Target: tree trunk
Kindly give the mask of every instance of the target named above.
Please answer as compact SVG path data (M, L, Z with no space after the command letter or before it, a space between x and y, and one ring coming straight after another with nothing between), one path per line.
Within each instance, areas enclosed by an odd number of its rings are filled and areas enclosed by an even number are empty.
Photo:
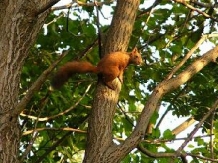
M28 53L28 51L33 42L35 41L37 34L41 28L48 13L43 12L47 9L55 2L53 1L48 4L48 0L40 1L40 3L36 0L31 1L25 0L14 1L2 0L0 3L0 12L1 10L0 19L0 62L0 118L0 163L15 163L19 162L18 158L19 154L19 145L21 136L21 132L19 127L18 116L16 109L19 99L18 95L19 93L19 89L20 75L23 63Z
M93 106L89 120L87 147L86 149L84 163L97 163L101 162L110 163L120 162L120 161L125 155L114 150L116 146L113 142L113 136L112 132L113 120L119 96L119 93L121 88L121 84L117 78L113 83L118 87L115 91L107 88L99 83L97 87L96 92L94 99ZM103 50L103 54L107 54L111 52L118 51L126 51L130 38L135 20L136 14L139 6L140 0L118 0L114 16L113 17L112 23L105 40Z

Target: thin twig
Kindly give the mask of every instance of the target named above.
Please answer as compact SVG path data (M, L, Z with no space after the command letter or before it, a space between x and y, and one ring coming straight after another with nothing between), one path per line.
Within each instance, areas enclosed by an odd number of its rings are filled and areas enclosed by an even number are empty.
M204 116L201 120L196 126L192 132L190 133L188 137L178 149L176 152L177 154L181 153L181 152L188 143L192 139L194 135L202 125L209 116L217 109L218 105L218 98L214 103L212 107Z
M54 6L50 9L53 11L58 10L69 9L69 8L74 6L72 5L77 6L81 6L92 7L97 5L98 6L108 5L114 2L114 0L107 1L103 2L98 2L94 3L96 2L90 3L86 3L81 1L75 0L73 0L73 1L65 5L59 6Z
M175 72L179 70L179 67L180 69L191 56L195 51L195 50L199 48L200 46L206 39L214 37L218 37L218 34L216 33L212 33L214 34L203 35L201 38L195 45L186 55L180 63L174 68L173 69L167 76L166 78L167 80L171 78L172 78L172 77L175 73Z
M58 2L61 0L51 0L50 2L46 4L40 9L39 9L35 15L38 16L38 15L43 13L47 10L49 9Z
M75 108L85 96L88 92L91 86L91 83L87 88L86 90L80 99L72 106L66 110L62 112L52 116L48 117L44 117L40 118L34 116L23 114L25 113L22 113L19 115L33 119L38 119L38 121L47 121L55 118L59 116L61 116L68 113L69 112Z
M210 15L208 15L208 14L204 12L199 9L196 8L189 4L184 0L173 0L176 2L180 3L184 5L190 9L199 13L203 15L204 17L213 19L214 20L217 22L218 22L218 19L215 18Z
M120 104L119 103L117 104L121 111L124 115L126 119L129 123L130 125L131 123L132 127L136 127L135 126L132 121L131 119L122 108Z
M58 17L56 17L51 21L46 24L43 25L46 27L51 24L55 22L59 19L65 16L65 13L63 12L61 12Z
M211 122L210 135L211 133L210 140L210 148L211 158L215 159L214 158L214 154L213 141L213 135L212 137L213 133L214 125L214 120L215 112L213 112L211 118Z
M186 153L186 155L194 157L199 158L203 160L211 161L214 162L218 162L218 159L216 159L205 157L199 155L188 153Z
M75 0L73 1L75 2L79 5L84 6L97 6L95 5L99 6L106 5L110 4L114 2L114 0L107 1L103 2L99 2L87 3L81 1Z
M33 135L25 151L24 151L20 160L20 162L24 162L24 160L32 148L33 145L38 135L38 131L37 133L34 129L32 133L34 133L31 135Z
M38 115L37 119L35 123L34 128L32 131L33 131L32 137L26 149L22 155L20 162L23 162L26 157L32 148L33 145L35 140L36 140L37 136L38 136L37 125L39 121L38 120L39 116L40 116L42 111L45 107L46 103L47 105L48 98L47 98L49 93L47 93L47 94L40 102L40 107L41 105L40 110L40 111Z
M186 84L183 89L178 92L171 101L170 105L166 108L165 112L164 112L159 120L160 121L156 124L155 128L159 128L160 125L167 114L170 110L170 109L174 104L175 101L184 93L187 88L187 84Z
M51 9L51 11L61 10L65 9L69 9L69 8L73 7L73 4L78 5L73 2L70 2L70 3L60 6L53 6Z
M55 142L53 146L48 149L46 149L45 153L38 158L39 159L34 162L35 163L41 163L51 151L52 151L59 145L70 135L71 135L72 132L70 131L68 132L61 138Z
M53 128L46 127L42 128L37 128L32 130L28 130L22 133L24 134L22 134L23 136L26 135L36 132L47 130L62 131L69 131L81 133L87 133L87 131L77 129L68 127L60 128Z
M206 36L202 36L201 38L195 45L186 55L183 59L177 66L173 68L171 72L167 75L166 79L168 80L168 79L172 78L172 77L175 73L177 71L183 66L188 59L189 59L196 49L198 49L200 45L204 42L207 37Z

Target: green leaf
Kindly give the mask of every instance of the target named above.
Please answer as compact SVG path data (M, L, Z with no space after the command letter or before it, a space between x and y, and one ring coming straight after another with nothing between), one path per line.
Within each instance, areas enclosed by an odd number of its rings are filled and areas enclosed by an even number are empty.
M164 139L174 139L175 137L175 135L173 135L171 130L168 129L164 131L163 136Z

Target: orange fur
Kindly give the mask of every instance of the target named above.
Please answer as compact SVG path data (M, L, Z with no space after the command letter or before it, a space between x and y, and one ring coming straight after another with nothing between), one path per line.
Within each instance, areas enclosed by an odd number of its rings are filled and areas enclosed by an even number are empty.
M140 54L136 48L131 52L114 52L110 54L105 55L100 61L97 66L95 66L88 62L84 61L79 62L77 61L68 62L59 69L54 77L52 82L52 86L57 89L61 87L71 76L77 73L95 73L101 75L103 81L109 88L114 89L114 88L111 82L112 82L117 76L122 83L123 81L122 77L125 69L130 63L138 65L142 63L142 58Z

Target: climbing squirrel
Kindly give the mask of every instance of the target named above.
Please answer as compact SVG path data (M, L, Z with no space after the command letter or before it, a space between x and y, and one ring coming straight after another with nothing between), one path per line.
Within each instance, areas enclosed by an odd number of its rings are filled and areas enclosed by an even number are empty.
M101 59L97 65L97 66L92 65L90 62L84 61L76 61L68 62L61 67L60 68L54 76L52 82L52 84L53 88L58 89L73 75L77 73L94 73L99 75L102 79L103 83L113 90L115 89L112 84L111 82L117 77L122 83L123 81L123 73L126 67L130 64L140 65L142 63L142 59L141 55L138 51L137 48L133 48L132 52L119 52L121 51L111 53L106 55Z

